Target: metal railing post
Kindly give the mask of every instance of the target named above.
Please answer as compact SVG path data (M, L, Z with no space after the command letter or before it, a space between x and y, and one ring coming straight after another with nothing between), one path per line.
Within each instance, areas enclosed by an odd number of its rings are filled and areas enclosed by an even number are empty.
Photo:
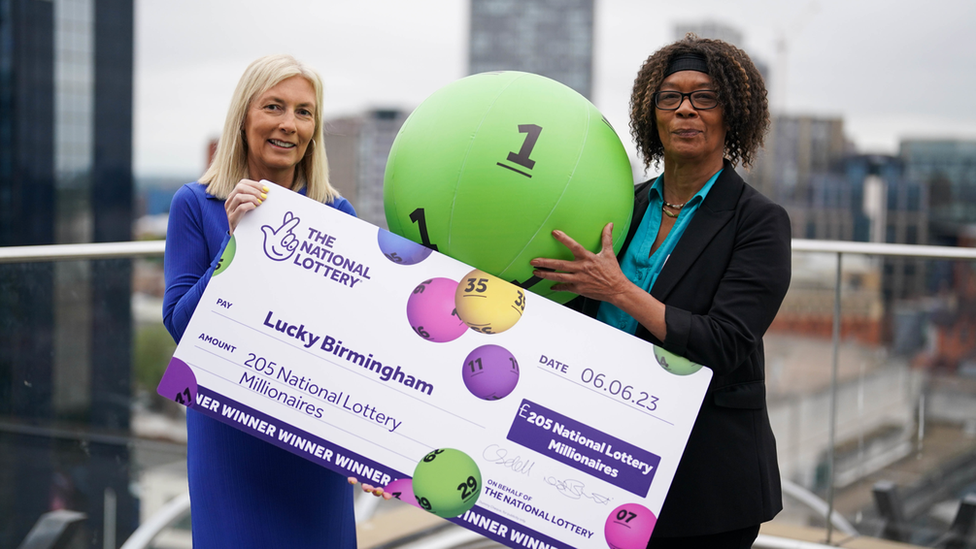
M834 451L836 439L837 399L839 352L841 313L842 254L837 251L835 283L835 295L833 316L832 345L832 360L830 402L830 412L828 446L827 502L829 507L825 518L827 525L826 544L831 544L833 529L833 524L830 518L833 512L834 496L834 462L835 458Z

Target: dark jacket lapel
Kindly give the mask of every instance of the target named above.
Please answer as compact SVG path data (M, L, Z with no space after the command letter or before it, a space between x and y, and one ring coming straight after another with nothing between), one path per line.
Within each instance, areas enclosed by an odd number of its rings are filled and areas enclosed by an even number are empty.
M649 190L656 178L635 186L634 212L633 212L629 229L624 243L616 256L619 260L625 253L636 233L649 205Z
M708 244L732 218L737 203L744 187L744 183L727 160L723 170L685 231L676 247L666 262L650 293L660 301L664 301L684 275L702 253Z

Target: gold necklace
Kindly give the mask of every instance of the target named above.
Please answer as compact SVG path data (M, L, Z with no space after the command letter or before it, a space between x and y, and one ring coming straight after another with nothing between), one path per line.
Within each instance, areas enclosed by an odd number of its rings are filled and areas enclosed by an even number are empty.
M662 212L667 216L671 218L677 218L680 213L680 211L688 202L677 205L673 204L667 202L662 199ZM673 213L666 208L669 208L679 210L679 213Z

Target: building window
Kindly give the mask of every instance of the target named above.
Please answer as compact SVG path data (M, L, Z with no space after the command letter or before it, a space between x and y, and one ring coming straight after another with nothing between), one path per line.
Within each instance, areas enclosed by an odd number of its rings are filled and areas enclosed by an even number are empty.
M905 241L906 244L918 244L917 226L913 225L906 226Z

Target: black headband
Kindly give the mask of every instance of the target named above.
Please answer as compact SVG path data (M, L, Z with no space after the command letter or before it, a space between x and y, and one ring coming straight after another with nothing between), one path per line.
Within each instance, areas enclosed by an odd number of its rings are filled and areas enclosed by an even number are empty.
M692 52L680 53L671 58L664 75L665 78L674 73L680 71L691 70L708 74L708 69L705 56L701 54Z

